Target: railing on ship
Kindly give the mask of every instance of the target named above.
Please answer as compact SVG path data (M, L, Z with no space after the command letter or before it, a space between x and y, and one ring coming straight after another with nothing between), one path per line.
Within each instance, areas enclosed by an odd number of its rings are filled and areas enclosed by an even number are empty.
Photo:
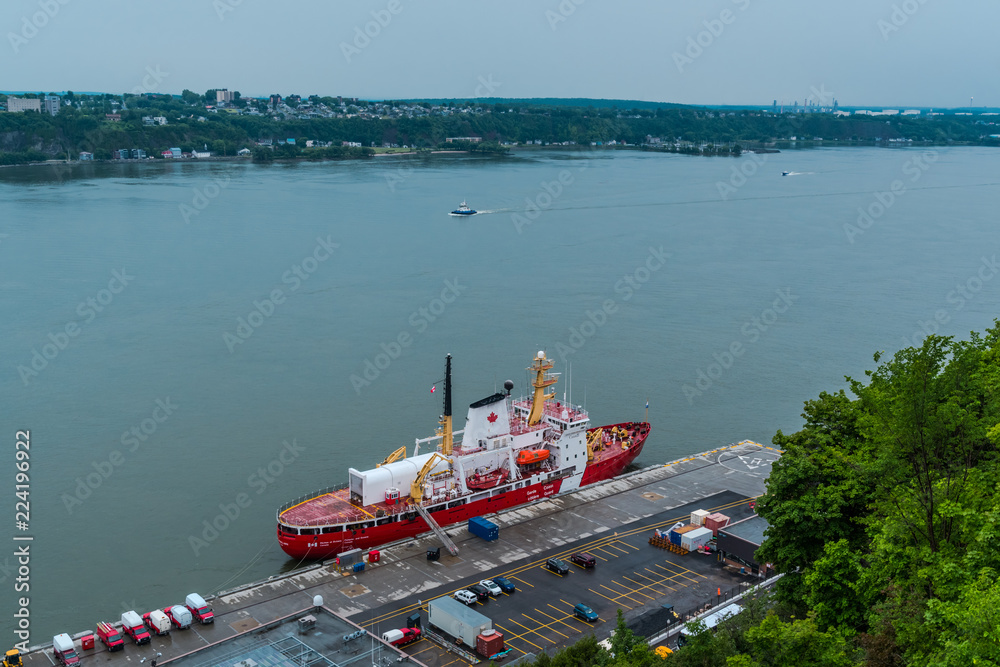
M276 520L280 520L280 515L285 511L293 507L313 498L348 488L348 483L335 486L331 486L299 497L279 507L276 513Z

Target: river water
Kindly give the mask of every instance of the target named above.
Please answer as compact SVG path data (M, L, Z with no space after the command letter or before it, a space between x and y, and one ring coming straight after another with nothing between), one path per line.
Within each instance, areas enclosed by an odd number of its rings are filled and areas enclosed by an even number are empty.
M467 405L512 379L523 393L526 367L538 349L555 358L563 390L588 408L595 424L645 418L654 427L639 464L653 464L745 439L768 443L777 430L797 430L802 401L845 386L844 375L862 377L877 350L895 351L931 331L960 336L988 327L997 314L996 151L976 148L894 149L814 149L732 159L629 152L527 151L500 159L459 156L382 157L360 162L302 164L168 163L0 169L0 360L0 425L9 450L6 476L9 535L30 536L30 593L17 593L17 541L0 554L0 630L8 637L18 597L29 596L33 643L119 617L122 611L179 603L187 592L211 593L293 568L274 540L276 506L323 486L346 482L348 467L371 467L398 446L432 434L439 414L444 356L453 354L457 426ZM15 433L30 429L30 522L26 531L15 529ZM463 219L446 215L462 198L485 213Z

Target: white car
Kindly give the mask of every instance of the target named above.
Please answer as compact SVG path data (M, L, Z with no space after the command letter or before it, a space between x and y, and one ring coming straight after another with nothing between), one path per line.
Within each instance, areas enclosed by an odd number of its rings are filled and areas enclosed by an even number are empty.
M476 594L468 590L458 590L454 595L455 599L469 606L474 606L477 602L478 598Z
M479 582L479 584L486 588L489 592L492 597L497 597L502 594L502 590L496 583L491 580L486 579Z

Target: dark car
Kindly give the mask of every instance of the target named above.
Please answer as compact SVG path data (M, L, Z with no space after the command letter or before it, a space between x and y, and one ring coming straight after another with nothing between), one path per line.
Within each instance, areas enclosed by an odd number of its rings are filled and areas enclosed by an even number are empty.
M551 558L546 561L546 568L560 575L564 575L568 574L569 570L568 564L563 560L556 558Z
M591 622L597 621L599 617L593 610L592 608L581 603L574 606L574 615L579 618L586 621Z
M484 602L489 600L490 596L489 590L485 587L478 583L472 585L468 587L468 590L472 592L476 595L479 602Z
M498 585L504 593L512 593L516 591L515 585L508 579L505 577L499 576L493 578L494 583Z
M588 569L593 568L596 564L596 559L593 555L586 552L578 552L571 555L570 558L571 562Z

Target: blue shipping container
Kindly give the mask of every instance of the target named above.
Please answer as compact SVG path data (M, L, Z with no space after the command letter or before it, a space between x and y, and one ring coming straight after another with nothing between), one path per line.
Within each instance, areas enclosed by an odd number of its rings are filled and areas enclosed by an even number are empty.
M499 535L499 527L495 524L481 517L471 517L468 522L468 528L471 533L487 541L493 541L498 539Z

